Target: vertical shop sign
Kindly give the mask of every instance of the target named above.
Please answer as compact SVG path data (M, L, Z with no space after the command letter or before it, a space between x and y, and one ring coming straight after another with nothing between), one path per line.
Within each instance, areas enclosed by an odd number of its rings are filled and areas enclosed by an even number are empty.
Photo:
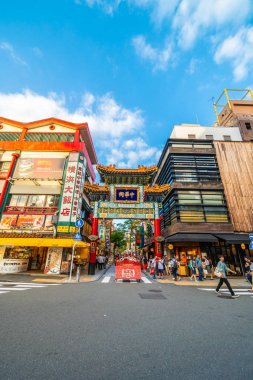
M77 162L73 162L69 160L66 170L65 182L63 188L59 217L58 221L67 223L70 222L71 214L72 210L72 206L74 195L75 187L75 183L77 171Z
M75 223L77 219L81 218L82 202L82 198L83 188L85 180L85 177L86 159L82 156L81 155L77 166L77 172L75 186L75 191L73 201L73 205L71 215L71 223Z
M75 223L77 219L81 217L82 197L82 191L85 179L85 173L86 161L85 157L81 154L75 153L70 153L69 159L66 170L65 180L63 188L60 210L58 222L61 225L65 225L67 230L58 227L58 230L62 230L62 232L68 232L67 224L69 226Z
M105 225L103 224L99 224L98 231L98 235L101 242L104 243L105 241L105 230L106 232L105 227Z

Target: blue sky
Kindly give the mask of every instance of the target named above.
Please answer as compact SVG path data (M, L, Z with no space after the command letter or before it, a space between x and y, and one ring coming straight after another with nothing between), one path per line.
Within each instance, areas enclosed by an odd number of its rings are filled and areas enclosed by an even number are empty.
M99 161L104 164L115 163L121 166L132 166L157 163L160 153L173 125L183 123L197 123L209 126L215 119L211 99L216 98L225 87L244 88L252 86L253 50L253 1L248 0L49 0L8 0L0 3L0 115L23 121L54 116L77 122L88 120L93 137Z

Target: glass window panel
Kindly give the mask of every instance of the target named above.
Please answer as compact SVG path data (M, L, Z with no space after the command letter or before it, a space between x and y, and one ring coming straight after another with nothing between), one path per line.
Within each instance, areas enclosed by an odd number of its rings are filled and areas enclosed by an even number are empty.
M44 195L30 195L28 199L28 201L27 205L30 206L39 207L43 207L44 205L46 196Z
M47 197L45 206L47 207L51 207L55 206L55 195L48 195Z
M27 198L29 196L25 195L12 195L9 206L16 206L21 207L26 206Z
M198 144L194 143L194 148L204 148L204 149L206 148L209 149L214 147L210 144Z

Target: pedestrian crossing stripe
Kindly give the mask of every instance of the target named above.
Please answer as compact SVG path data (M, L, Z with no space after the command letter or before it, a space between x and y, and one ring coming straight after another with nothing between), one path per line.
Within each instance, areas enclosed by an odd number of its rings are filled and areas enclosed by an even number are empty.
M251 296L252 299L253 297L253 293L248 291L248 288L238 288L234 289L233 287L233 291L234 291L236 295L247 296ZM229 294L230 296L230 291L227 289L220 289L218 294L222 295L222 294L226 295ZM201 290L211 292L215 292L216 288L198 288L198 290Z
M113 276L106 276L102 279L101 283L110 283L111 279L113 281L115 281L115 277ZM147 278L142 276L140 282L147 284L151 284L153 282ZM118 283L125 282L133 283L137 283L137 281L135 280L125 281L121 280L117 280Z
M4 294L12 292L18 292L33 289L39 288L43 288L55 285L58 286L62 284L40 284L30 283L10 282L0 282L0 294Z

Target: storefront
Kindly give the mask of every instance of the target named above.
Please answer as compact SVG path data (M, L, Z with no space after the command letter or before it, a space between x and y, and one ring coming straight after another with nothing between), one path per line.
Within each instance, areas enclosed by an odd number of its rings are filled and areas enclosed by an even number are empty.
M249 240L247 234L225 234L221 235L207 234L176 234L167 238L165 245L166 251L169 258L175 255L180 263L179 274L183 276L188 276L189 272L187 262L198 255L202 258L207 257L211 259L214 265L218 263L220 255L223 255L228 266L239 275L244 275L244 261L245 256L249 257L253 257L253 251L249 249Z
M23 246L24 242L24 238L0 238L0 273L12 273L25 272L31 270L37 270L49 274L65 274L69 272L70 264L72 253L72 249L75 242L71 239L31 238L25 239L26 246ZM77 242L75 252L79 259L83 260L88 259L89 251L89 244L81 241Z

